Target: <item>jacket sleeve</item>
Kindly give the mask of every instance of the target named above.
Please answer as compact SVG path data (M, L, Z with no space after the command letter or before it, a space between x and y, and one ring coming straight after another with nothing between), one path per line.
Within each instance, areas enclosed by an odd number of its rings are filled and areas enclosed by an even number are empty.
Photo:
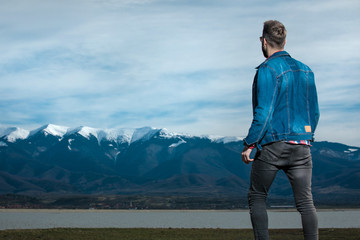
M253 118L251 126L248 133L247 137L243 140L245 145L249 145L258 144L264 136L268 129L269 123L272 117L275 102L277 97L278 91L278 81L273 70L265 66L261 66L257 73L257 79L255 79L254 84L255 84L253 94Z
M313 72L312 75L312 91L311 93L313 97L314 103L313 101L314 111L314 121L313 126L314 124L313 131L314 132L317 127L319 120L320 116L320 112L318 102L318 97L315 82L315 78Z

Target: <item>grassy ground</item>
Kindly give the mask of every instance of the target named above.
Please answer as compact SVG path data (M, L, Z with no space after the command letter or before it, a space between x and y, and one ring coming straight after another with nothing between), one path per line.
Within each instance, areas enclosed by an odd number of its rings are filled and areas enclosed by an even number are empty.
M86 229L76 228L58 228L54 229L24 230L6 230L0 231L0 240L7 240L86 240L169 240L253 240L252 230L248 229L171 229L146 229L136 228L124 229L114 228L96 229L90 228ZM320 229L320 240L338 240L342 239L349 240L360 240L360 229ZM301 229L296 229L276 230L270 230L270 236L272 240L297 240L303 239Z

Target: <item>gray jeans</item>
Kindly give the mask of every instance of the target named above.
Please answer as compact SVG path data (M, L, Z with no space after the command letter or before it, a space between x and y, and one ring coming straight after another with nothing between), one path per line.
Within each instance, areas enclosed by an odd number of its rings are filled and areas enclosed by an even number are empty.
M266 207L266 200L269 189L278 171L283 170L287 176L291 184L294 195L297 210L300 212L305 240L318 240L318 223L316 211L313 202L311 190L312 164L312 160L309 146L303 145L295 145L283 142L276 142L264 146L262 150L256 154L252 167L250 182L250 187L248 195L251 220L256 240L269 240L268 225L268 219Z

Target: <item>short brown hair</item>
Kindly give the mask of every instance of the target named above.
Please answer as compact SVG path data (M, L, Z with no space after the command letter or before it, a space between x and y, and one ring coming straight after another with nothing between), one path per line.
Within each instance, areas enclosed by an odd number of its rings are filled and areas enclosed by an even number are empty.
M276 20L269 20L265 22L264 21L263 36L267 41L270 46L274 48L283 48L285 45L285 41L287 32L285 26L280 22Z

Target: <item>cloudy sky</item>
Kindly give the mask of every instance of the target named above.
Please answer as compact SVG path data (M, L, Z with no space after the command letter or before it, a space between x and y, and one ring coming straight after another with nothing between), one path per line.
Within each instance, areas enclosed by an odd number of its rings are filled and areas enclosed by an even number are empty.
M321 118L316 135L317 140L336 141L360 147L360 51L360 0L305 0L299 1L279 0L275 1L257 0L64 0L2 0L0 7L0 126L19 126L29 130L48 123L70 127L85 126L97 128L138 127L151 126L177 132L197 135L206 134L229 136L246 136L251 120L251 86L256 67L264 60L261 52L259 38L264 20L277 19L284 23L288 31L286 50L295 58L308 64L315 72L320 104Z

